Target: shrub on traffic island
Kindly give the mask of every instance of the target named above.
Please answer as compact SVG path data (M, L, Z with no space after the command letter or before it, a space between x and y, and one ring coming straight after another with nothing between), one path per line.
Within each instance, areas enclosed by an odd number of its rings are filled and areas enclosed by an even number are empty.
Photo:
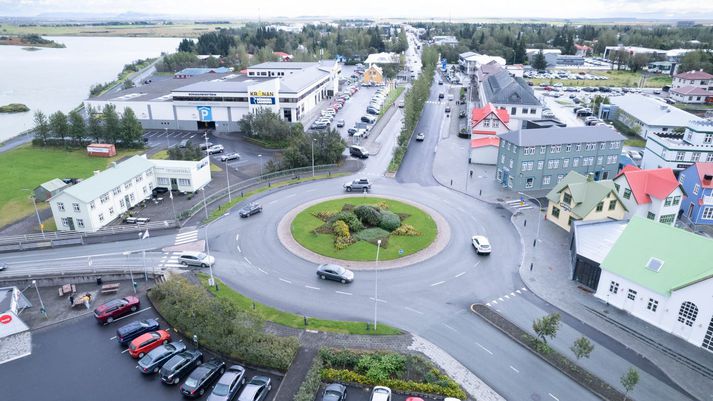
M383 229L387 231L391 232L397 229L401 225L401 221L400 217L396 214L392 212L388 211L384 211L381 215L381 219L379 222L378 226Z
M373 228L368 228L360 231L355 234L355 236L357 239L376 244L378 240L381 240L382 242L381 246L386 248L388 239L390 233L382 228L375 227Z
M422 234L411 225L409 224L401 224L396 230L392 231L393 236L394 235L401 236L419 236Z
M368 205L361 205L354 208L353 212L360 220L364 225L373 227L378 225L381 220L382 216L380 210L372 206Z
M340 211L332 216L327 222L330 226L334 224L334 222L340 220L346 223L350 231L355 233L365 228L359 219L354 213L350 212Z

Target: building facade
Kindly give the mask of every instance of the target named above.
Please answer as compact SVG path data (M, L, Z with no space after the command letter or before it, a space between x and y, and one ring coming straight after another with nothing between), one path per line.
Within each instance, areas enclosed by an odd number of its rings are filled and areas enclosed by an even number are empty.
M362 79L362 83L366 85L371 85L380 86L384 84L383 72L382 68L376 65L372 64L365 70Z
M674 133L666 135L652 134L647 139L642 165L642 169L671 168L677 173L696 163L703 162L713 162L713 122L698 118L689 122L683 133Z
M508 111L510 118L526 120L537 119L541 118L543 106L534 93L532 89L523 78L514 77L505 69L500 66L496 63L490 63L481 67L481 72L476 75L478 82L478 94L481 104L486 104L490 103L498 108L502 108Z
M613 130L605 126L596 127L556 127L511 131L501 135L496 172L496 180L504 186L517 192L522 191L548 190L553 188L572 170L584 175L592 173L595 181L614 178L618 169L618 160L625 138Z
M601 104L598 117L603 120L617 121L624 125L643 138L647 138L651 134L660 134L664 135L673 134L684 129L690 121L702 119L692 114L653 98L639 94L627 94L622 96L610 97L610 105Z
M684 193L678 181L670 168L664 168L648 170L642 170L635 166L627 165L614 180L617 193L627 209L626 218L637 216L671 225L675 224Z
M686 194L680 207L682 218L686 223L713 225L713 162L703 163L698 162L679 173L679 180Z

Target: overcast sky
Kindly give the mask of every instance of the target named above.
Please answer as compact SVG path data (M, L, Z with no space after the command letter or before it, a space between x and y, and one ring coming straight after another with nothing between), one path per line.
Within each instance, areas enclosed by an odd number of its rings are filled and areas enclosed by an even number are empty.
M0 16L32 16L44 13L83 13L116 14L127 12L168 15L196 18L258 18L312 16L341 17L357 16L374 18L385 17L402 17L419 19L478 18L631 18L704 19L713 18L713 0L514 0L500 1L452 0L448 1L422 0L319 0L274 0L260 1L238 0L15 0L0 0Z

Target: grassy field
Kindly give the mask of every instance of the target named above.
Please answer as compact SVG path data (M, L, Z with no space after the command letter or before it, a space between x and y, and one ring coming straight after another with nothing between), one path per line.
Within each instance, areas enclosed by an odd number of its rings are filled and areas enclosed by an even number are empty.
M383 106L380 111L380 116L391 107L396 100L403 92L405 88L402 85L391 90L386 98Z
M540 78L536 79L528 79L536 85L545 84L554 84L560 82L565 86L578 87L585 87L589 86L596 87L602 86L609 87L638 87L642 78L642 74L628 71L606 70L577 70L576 72L582 71L587 73L609 77L609 80L567 80ZM660 88L665 85L671 85L671 77L663 75L652 75L646 81L643 87L656 88Z
M305 247L319 254L339 259L359 261L370 261L375 259L377 246L365 241L359 241L339 251L334 247L332 234L317 234L312 231L325 223L312 214L321 211L339 211L347 203L357 206L363 204L374 204L382 201L388 204L389 210L395 213L403 213L411 215L401 223L413 225L421 234L420 236L399 236L391 235L388 240L388 245L381 247L379 260L392 260L415 253L429 246L436 237L437 227L430 215L415 207L404 203L383 198L353 196L344 198L323 202L308 208L297 215L293 221L291 231L295 240ZM403 254L398 253L402 248Z
M110 162L118 160L124 157L142 152L142 150L122 151L112 158L88 157L84 149L70 151L54 148L36 148L29 145L25 145L18 148L0 154L0 169L3 186L0 192L0 227L21 219L35 212L30 195L32 190L41 184L53 178L86 178L92 175L94 170L104 170ZM43 209L49 206L44 203L38 203L38 208Z
M384 324L379 324L375 333L373 330L366 331L366 322L358 322L340 321L311 318L307 318L308 326L304 325L304 316L279 310L254 301L233 290L218 279L215 279L220 289L216 292L214 287L208 285L208 275L202 273L197 276L205 288L218 297L227 299L240 309L246 311L255 315L262 320L269 321L289 327L300 329L308 329L347 334L388 335L397 335L403 333L397 329Z
M203 33L215 31L218 27L238 27L243 25L234 23L228 24L196 24L185 22L178 22L171 25L117 25L95 26L82 25L78 26L52 26L48 25L30 26L23 26L8 24L4 24L0 25L0 34L7 35L38 34L45 36L113 36L136 37L197 37Z

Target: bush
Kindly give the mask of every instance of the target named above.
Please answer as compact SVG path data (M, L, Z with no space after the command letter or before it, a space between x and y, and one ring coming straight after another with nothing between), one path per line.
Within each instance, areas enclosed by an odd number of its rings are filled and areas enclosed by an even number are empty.
M373 226L378 226L381 219L381 212L376 208L372 206L366 205L361 205L356 207L353 211L355 215L359 218L361 222L365 225L375 227Z
M463 400L468 398L465 392L452 380L448 378L448 386L444 386L433 383L425 383L395 379L389 379L377 381L372 380L366 376L350 370L342 370L327 368L322 370L321 375L322 380L330 382L343 382L352 383L364 386L369 386L378 385L390 387L391 389L406 392L414 392L439 395L447 397L453 397Z
M394 235L403 236L419 236L422 234L411 225L409 224L403 224L391 233Z
M383 229L390 232L396 230L401 224L401 220L399 216L392 212L386 211L381 213L381 219L378 226Z
M341 220L336 220L333 225L333 229L334 235L338 238L342 237L343 238L349 238L350 236L349 228L345 222Z
M405 357L401 355L393 353L382 354L378 353L366 354L362 356L357 364L357 372L364 375L371 380L377 382L383 381L390 378L394 378L396 374L400 372L404 369L406 361Z
M313 359L313 363L306 375L304 380L299 389L293 398L293 401L312 401L315 399L321 383L321 377L320 372L323 366L322 360L318 355Z
M318 211L320 212L313 213L313 216L323 221L327 221L331 218L336 214L336 212L330 211Z
M371 243L376 244L378 240L382 240L382 246L386 248L386 242L389 236L389 232L381 228L375 227L373 228L368 228L360 231L355 234L356 238L360 240L366 241Z
M335 221L340 220L345 222L349 228L350 231L354 233L358 232L364 229L364 226L354 213L350 212L346 212L342 211L335 214L327 221L331 226Z

